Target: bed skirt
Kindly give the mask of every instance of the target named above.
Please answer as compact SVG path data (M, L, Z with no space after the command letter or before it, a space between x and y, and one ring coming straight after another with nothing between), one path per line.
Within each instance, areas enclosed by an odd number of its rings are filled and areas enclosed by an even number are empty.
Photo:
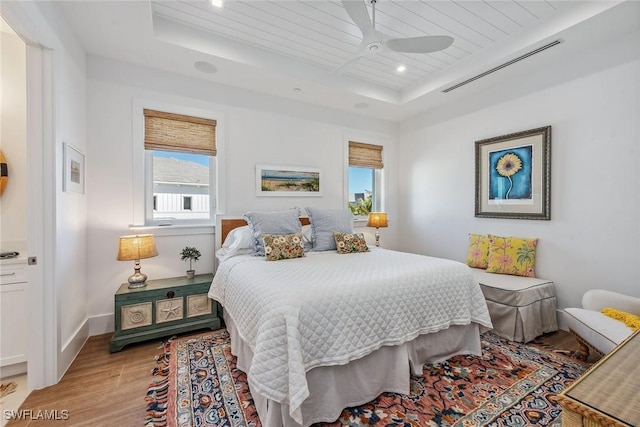
M336 420L344 408L361 405L374 399L385 391L409 395L410 374L421 375L423 364L442 361L459 354L481 354L481 347L478 324L473 323L465 326L454 326L436 333L421 335L409 342L396 346L386 346L364 357L353 361L346 365L318 367L307 372L307 381L310 394L301 407L304 427L317 422L331 422ZM301 427L289 414L289 407L286 402L276 402L251 391L258 414L264 427ZM232 320L225 312L224 317L231 339L231 351L237 358L237 367L248 374L253 354L250 348L239 336Z

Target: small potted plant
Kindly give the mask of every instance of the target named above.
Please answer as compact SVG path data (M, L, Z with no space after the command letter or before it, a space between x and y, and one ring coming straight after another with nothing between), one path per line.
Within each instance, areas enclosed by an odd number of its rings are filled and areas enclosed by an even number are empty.
M187 278L193 278L195 274L195 271L192 266L192 262L197 261L201 255L200 251L196 248L186 246L181 252L181 260L184 261L189 260L189 270L186 270Z

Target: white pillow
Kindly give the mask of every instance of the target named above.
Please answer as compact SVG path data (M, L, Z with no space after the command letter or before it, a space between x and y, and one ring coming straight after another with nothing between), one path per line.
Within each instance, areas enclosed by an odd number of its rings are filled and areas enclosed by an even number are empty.
M251 231L249 226L244 226L233 229L229 232L221 248L215 253L219 261L223 261L234 256L253 253L253 240Z
M302 231L304 246L305 252L310 251L311 251L313 246L312 241L312 237L313 233L311 225L303 225L302 227Z

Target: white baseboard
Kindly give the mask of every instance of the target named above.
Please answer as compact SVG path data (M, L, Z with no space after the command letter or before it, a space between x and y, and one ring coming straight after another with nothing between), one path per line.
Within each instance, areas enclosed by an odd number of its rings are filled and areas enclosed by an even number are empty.
M88 317L89 329L89 336L99 335L107 333L113 333L115 330L115 317L113 313L105 314L94 316Z
M3 379L20 374L27 373L27 362L17 363L0 367L0 379Z
M68 340L63 344L58 360L58 370L57 381L59 381L70 366L73 361L79 353L89 336L89 327L88 322L86 319L76 330Z

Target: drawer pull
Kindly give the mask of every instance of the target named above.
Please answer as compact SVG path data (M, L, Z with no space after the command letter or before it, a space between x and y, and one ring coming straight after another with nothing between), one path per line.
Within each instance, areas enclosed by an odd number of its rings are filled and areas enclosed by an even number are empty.
M168 291L166 295L168 299L169 298L174 298L175 295L174 291Z
M15 272L10 272L12 273L6 273L0 274L0 276L12 276L16 274Z

